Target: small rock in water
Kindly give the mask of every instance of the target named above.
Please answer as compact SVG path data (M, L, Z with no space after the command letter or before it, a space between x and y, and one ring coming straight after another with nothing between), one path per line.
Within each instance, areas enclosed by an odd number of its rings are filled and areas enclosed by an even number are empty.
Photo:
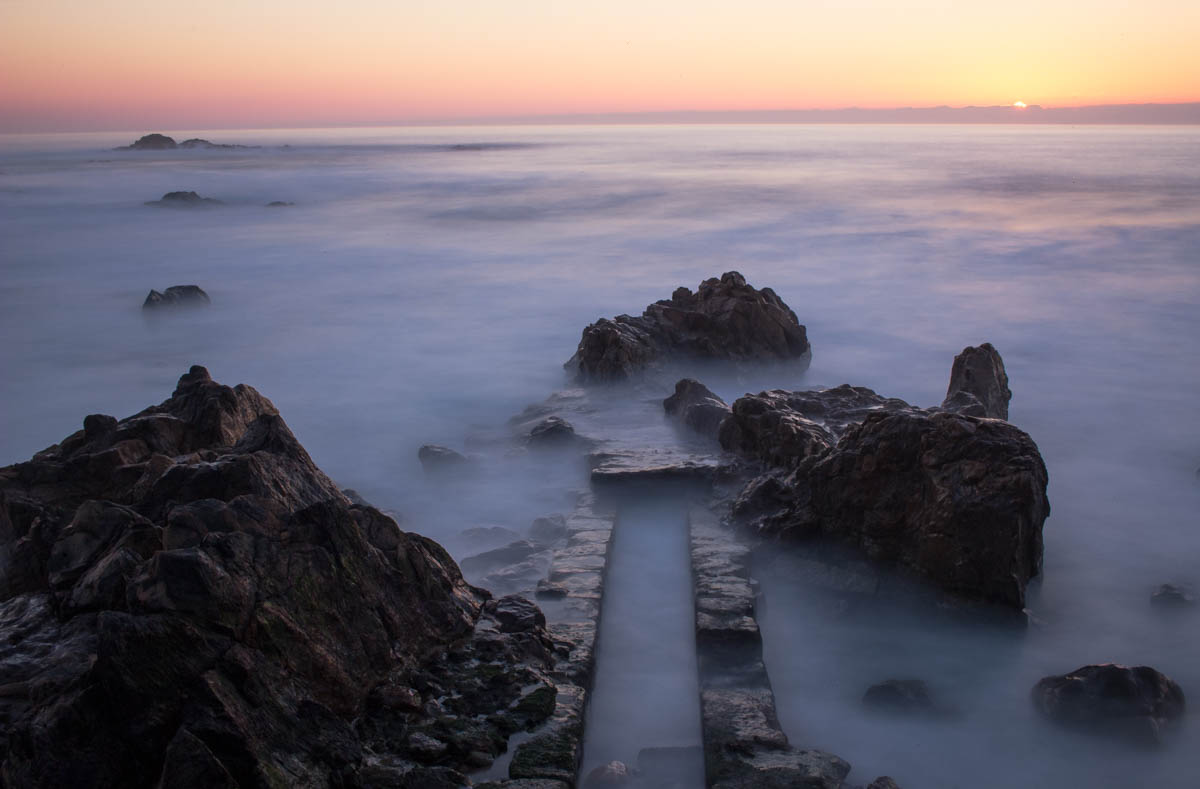
M1150 600L1151 604L1157 607L1174 609L1191 607L1195 605L1196 599L1195 595L1190 587L1168 583L1161 586L1152 594Z
M460 469L468 464L468 458L457 451L438 445L427 444L420 447L418 451L418 457L426 473L441 473L451 470Z
M547 544L552 543L566 535L567 530L565 517L561 514L554 514L538 518L533 521L530 530L530 535L533 540L541 544Z
M667 414L677 417L686 425L698 433L715 438L722 422L730 413L730 407L719 397L700 382L686 377L676 383L674 394L662 401Z
M197 285L169 286L163 293L152 289L147 296L142 305L143 309L155 309L163 307L196 307L209 305L211 301L207 293Z
M634 779L634 772L621 761L613 761L597 767L589 772L584 783L584 789L604 789L608 787L625 787L631 785Z
M936 714L938 710L933 701L927 685L924 681L915 679L890 679L872 686L865 693L863 699L864 706L875 711L892 714L927 715Z
M202 197L193 191L174 191L164 194L161 199L154 201L146 201L146 205L187 208L198 207L213 207L223 205L222 201L212 198Z
M290 207L295 205L295 202L285 201L273 201L266 204L266 207Z
M1182 716L1185 710L1185 696L1180 686L1167 676L1148 666L1129 667L1113 664L1086 665L1068 674L1044 677L1032 688L1032 700L1039 712L1054 722L1079 730L1120 738L1143 745L1157 745L1161 740L1163 729Z
M529 447L538 449L567 447L576 443L578 439L575 429L567 420L556 416L549 416L532 427L526 441Z

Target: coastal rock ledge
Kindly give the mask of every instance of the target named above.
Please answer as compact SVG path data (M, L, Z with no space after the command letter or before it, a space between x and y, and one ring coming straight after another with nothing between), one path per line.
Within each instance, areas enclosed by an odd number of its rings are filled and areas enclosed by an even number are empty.
M793 312L770 288L754 289L736 270L702 282L696 293L685 287L677 288L670 299L651 303L639 317L620 315L612 319L602 319L585 328L575 354L564 366L578 382L621 382L648 370L659 368L673 360L715 360L741 362L758 362L808 358L812 355L805 328Z
M317 468L269 401L249 386L223 387L203 367L192 367L167 401L123 420L97 414L86 417L83 429L21 464L0 468L0 785L7 787L417 787L462 786L466 771L489 764L515 732L537 726L555 713L556 688L548 673L567 646L551 641L537 607L521 599L488 600L490 594L467 584L449 555L430 539L401 531L396 522L362 501L352 502Z

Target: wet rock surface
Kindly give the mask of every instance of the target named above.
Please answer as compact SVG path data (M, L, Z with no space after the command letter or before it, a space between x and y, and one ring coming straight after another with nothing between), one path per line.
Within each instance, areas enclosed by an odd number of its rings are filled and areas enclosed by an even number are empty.
M573 648L550 637L531 606L513 621L499 601L487 612L487 594L465 583L453 561L435 542L403 530L373 507L351 502L312 462L269 401L249 386L225 387L194 366L167 401L126 419L89 415L82 430L22 463L0 469L0 770L5 787L254 786L461 786L464 772L503 751L508 734L538 726L558 713L552 670Z
M168 287L165 291L161 292L152 289L147 296L142 305L143 310L156 310L161 308L182 307L194 307L207 306L212 302L207 293L197 285L181 285Z
M796 537L828 536L856 545L872 559L894 565L926 579L955 598L1024 609L1026 583L1041 571L1042 525L1049 512L1046 469L1035 443L1027 434L1005 421L936 409L920 409L864 388L846 386L811 392L770 391L738 399L720 431L721 446L763 464L767 472L745 485L734 504L734 513L760 533ZM1004 371L993 348L983 355Z
M720 278L703 281L695 294L685 287L678 288L669 299L650 304L639 318L623 314L613 319L602 319L584 329L576 354L564 366L579 382L614 382L628 380L649 369L658 368L670 360L705 359L740 362L800 359L811 354L805 330L792 311L770 288L754 289L738 272L727 272Z
M685 425L700 434L716 438L721 424L730 413L730 407L719 397L698 381L691 379L682 379L676 383L674 393L663 402L665 412L669 415L677 418Z
M1117 738L1140 745L1156 745L1160 743L1167 727L1182 717L1185 711L1184 691L1171 678L1148 666L1129 667L1113 664L1086 665L1067 674L1044 677L1032 688L1032 698L1035 708L1050 720L1073 729Z

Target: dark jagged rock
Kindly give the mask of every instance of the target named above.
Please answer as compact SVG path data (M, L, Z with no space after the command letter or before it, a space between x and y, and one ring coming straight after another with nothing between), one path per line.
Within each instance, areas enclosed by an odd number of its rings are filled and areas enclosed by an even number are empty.
M935 704L926 683L922 680L908 679L890 679L867 688L863 698L864 706L874 711L889 714L922 715L935 715L940 711Z
M584 329L576 354L564 366L580 382L613 382L627 380L647 369L660 367L671 360L704 359L740 362L784 360L807 358L811 353L804 326L799 323L794 313L770 288L754 289L738 272L727 272L719 279L705 280L694 295L686 286L677 289L670 300L662 300L648 306L640 317L621 315L613 319L602 319Z
M984 343L977 347L969 346L954 358L949 386L942 408L966 415L1008 420L1008 404L1012 396L1002 358L990 343Z
M267 202L266 207L271 207L275 208L280 207L291 207L295 205L295 202L285 201L272 201L268 203Z
M865 789L902 789L890 776L880 776L870 783Z
M427 444L420 447L418 451L418 457L424 470L428 473L442 473L454 470L460 470L469 463L468 458L454 450L438 445Z
M1151 745L1158 744L1166 727L1185 713L1184 693L1178 684L1153 668L1145 666L1129 667L1113 664L1086 665L1068 674L1044 677L1032 689L1032 700L1037 710L1051 720L1071 728L1125 739L1135 743Z
M548 679L555 648L528 602L518 629L483 609L488 594L465 583L453 561L435 542L403 530L371 506L353 503L315 466L270 402L249 386L222 387L201 367L192 367L168 400L123 420L92 414L78 432L22 463L0 469L0 774L6 789L31 787L412 786L462 785L467 767L501 752L508 734L536 726L554 710L554 686Z
M212 198L201 197L195 191L175 191L164 194L161 199L154 201L147 201L145 205L180 208L213 207L224 205L222 201Z
M144 310L152 310L165 307L187 307L208 306L211 302L210 298L206 292L197 285L169 286L163 293L152 289L147 296L142 305Z
M143 136L129 146L118 147L116 150L170 150L178 147L176 141L171 137L157 133L152 133Z
M734 504L734 513L744 522L765 533L797 537L827 535L856 544L873 559L898 566L931 581L952 596L1022 609L1026 583L1041 570L1042 525L1049 512L1046 469L1035 443L1027 434L1003 420L968 416L939 408L924 410L860 387L841 386L834 389L805 392L770 391L738 399L720 431L721 446L766 465L767 473L747 483Z
M664 400L663 405L667 414L676 417L697 433L715 438L722 422L730 413L730 406L701 383L693 379L684 378L676 383L674 394Z
M1189 608L1195 605L1196 601L1195 595L1191 588L1174 584L1162 584L1151 596L1150 601L1152 605L1165 609L1176 609Z

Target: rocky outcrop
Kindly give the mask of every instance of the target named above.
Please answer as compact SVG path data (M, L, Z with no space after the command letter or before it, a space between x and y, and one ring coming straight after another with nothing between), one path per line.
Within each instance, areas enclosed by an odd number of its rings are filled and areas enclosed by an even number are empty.
M730 414L730 407L718 396L701 383L693 379L685 378L676 383L674 393L663 401L664 409L667 414L677 418L685 425L700 434L716 438L722 421Z
M152 289L144 301L142 306L143 310L155 310L168 307L189 307L208 306L211 302L210 298L206 292L197 285L169 286L163 293Z
M738 399L719 433L723 448L761 462L768 472L746 484L734 505L735 515L762 533L795 537L826 535L856 544L871 558L897 566L929 580L955 597L1023 609L1026 583L1041 570L1042 525L1049 512L1046 469L1035 443L1027 434L1002 419L971 416L941 409L920 409L863 388L844 386L813 392L770 391ZM955 368L974 369L966 361L976 356L966 352L956 359ZM993 368L1003 374L1003 364L988 345L987 358L995 356Z
M175 149L177 145L176 141L171 137L157 133L152 133L143 136L128 146L119 147L115 150L168 150Z
M469 459L457 451L438 445L427 444L422 446L418 450L418 458L426 473L435 474L443 474L468 467Z
M553 643L528 601L487 601L488 594L465 583L450 556L429 539L401 531L395 522L370 506L351 502L313 463L270 402L249 386L225 387L194 366L167 401L123 420L91 414L78 432L20 464L0 469L0 773L4 787L410 786L463 785L465 770L489 763L513 732L536 726L553 713L555 692L547 673L567 645Z
M742 362L785 360L807 358L811 353L804 326L799 323L793 311L769 288L755 289L737 272L726 272L720 279L712 278L701 283L696 294L682 286L670 298L648 306L640 317L621 315L613 319L602 319L584 329L576 354L564 365L579 382L614 382L628 380L648 369L657 368L672 360L703 359Z
M202 197L193 191L175 191L164 194L161 199L154 201L147 201L145 205L175 208L206 208L224 205L222 201L212 198Z
M1160 672L1147 666L1129 667L1113 664L1086 665L1068 674L1044 677L1032 689L1032 700L1037 710L1052 721L1074 729L1116 737L1140 744L1154 745L1160 742L1166 727L1185 713L1184 693L1178 684Z
M954 358L949 386L942 408L966 415L1008 420L1008 404L1012 396L1003 362L999 354L990 343L984 343L977 347L969 346Z

